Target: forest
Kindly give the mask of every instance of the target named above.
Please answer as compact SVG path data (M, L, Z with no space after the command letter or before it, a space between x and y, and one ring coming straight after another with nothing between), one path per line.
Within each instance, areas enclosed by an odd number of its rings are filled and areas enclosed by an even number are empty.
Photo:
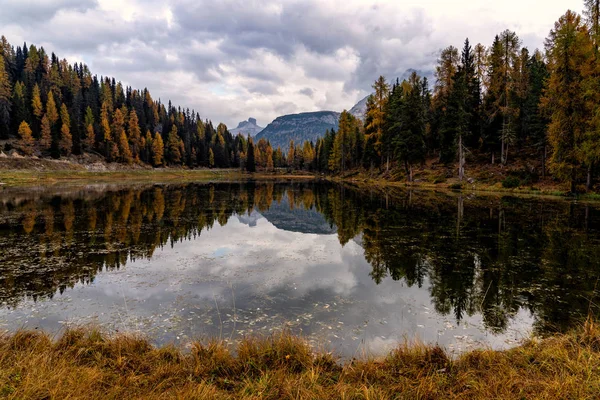
M108 162L165 166L240 168L250 172L280 168L337 174L360 169L386 174L392 169L402 171L407 181L412 181L414 169L429 160L455 168L460 181L466 179L468 167L477 164L509 165L516 160L533 160L528 172L542 178L547 177L569 185L572 192L592 189L600 160L600 0L586 0L583 16L569 10L555 23L546 40L544 50L528 50L514 31L506 30L498 34L489 46L479 44L472 46L467 38L461 50L451 45L440 52L435 71L435 81L431 89L428 80L413 72L407 80L388 82L382 75L373 83L374 94L369 97L364 122L345 112L341 114L338 132L328 131L317 142L291 143L286 153L262 139L255 144L251 137L233 136L222 122L216 126L197 112L153 99L148 89L139 90L124 86L113 78L93 75L85 64L72 64L33 45L12 46L3 35L0 41L0 139L4 144L3 151L18 150L22 155L57 158L93 154Z

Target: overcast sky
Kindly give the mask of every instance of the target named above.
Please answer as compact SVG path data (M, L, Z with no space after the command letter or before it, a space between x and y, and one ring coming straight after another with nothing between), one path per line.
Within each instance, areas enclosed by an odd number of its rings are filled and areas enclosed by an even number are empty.
M461 47L465 38L490 46L495 34L505 29L515 30L529 49L541 47L554 22L568 9L581 12L583 0L504 0L500 1L394 0L387 1L355 0L71 0L0 0L0 34L4 34L12 44L33 43L70 61L81 61L89 65L92 73L111 76L136 88L148 87L154 98L171 99L174 104L196 109L202 117L224 122L232 128L240 121L254 116L263 127L279 115L305 111L348 109L369 93L371 83L381 74L391 80L402 76L411 68L431 75L439 51L450 44Z

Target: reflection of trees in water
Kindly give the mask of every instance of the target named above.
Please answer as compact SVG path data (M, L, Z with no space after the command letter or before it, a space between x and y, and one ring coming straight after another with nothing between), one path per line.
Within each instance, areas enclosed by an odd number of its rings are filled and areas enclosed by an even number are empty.
M216 224L225 225L231 216L257 210L266 213L274 202L280 204L285 197L291 210L318 210L336 230L342 246L354 239L360 242L372 269L370 276L378 284L388 277L421 287L428 281L431 298L437 312L452 315L458 320L480 312L487 327L495 331L503 331L512 317L523 307L536 316L535 328L541 332L567 329L588 312L600 271L600 238L598 209L563 202L525 201L512 198L470 198L407 192L397 189L381 191L360 191L347 187L313 183L256 183L252 182L136 188L86 194L27 197L0 203L0 246L7 250L0 254L0 300L13 306L26 297L50 297L80 282L92 282L99 271L121 268L130 259L151 258L156 248L198 236Z

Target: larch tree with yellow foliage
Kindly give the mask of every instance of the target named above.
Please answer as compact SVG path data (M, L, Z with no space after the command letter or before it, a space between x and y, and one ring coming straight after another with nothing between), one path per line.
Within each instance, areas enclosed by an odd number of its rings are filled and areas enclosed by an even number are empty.
M72 149L73 145L72 139L72 135L70 131L70 117L67 108L63 102L60 112L62 126L61 127L60 134L59 147L62 153L67 156L71 154Z
M19 142L19 146L21 150L25 155L30 156L33 154L34 146L34 139L32 135L32 132L29 125L26 121L22 121L19 127L18 132L20 138Z

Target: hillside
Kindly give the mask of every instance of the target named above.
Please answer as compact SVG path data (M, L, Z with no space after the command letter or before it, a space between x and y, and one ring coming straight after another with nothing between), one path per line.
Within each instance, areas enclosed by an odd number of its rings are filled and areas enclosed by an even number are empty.
M255 137L255 142L263 138L269 141L274 148L280 147L286 152L292 139L296 143L301 144L306 140L315 142L318 138L322 137L328 129L338 129L339 117L340 113L331 111L320 111L318 112L309 112L282 116L277 118L271 123Z

